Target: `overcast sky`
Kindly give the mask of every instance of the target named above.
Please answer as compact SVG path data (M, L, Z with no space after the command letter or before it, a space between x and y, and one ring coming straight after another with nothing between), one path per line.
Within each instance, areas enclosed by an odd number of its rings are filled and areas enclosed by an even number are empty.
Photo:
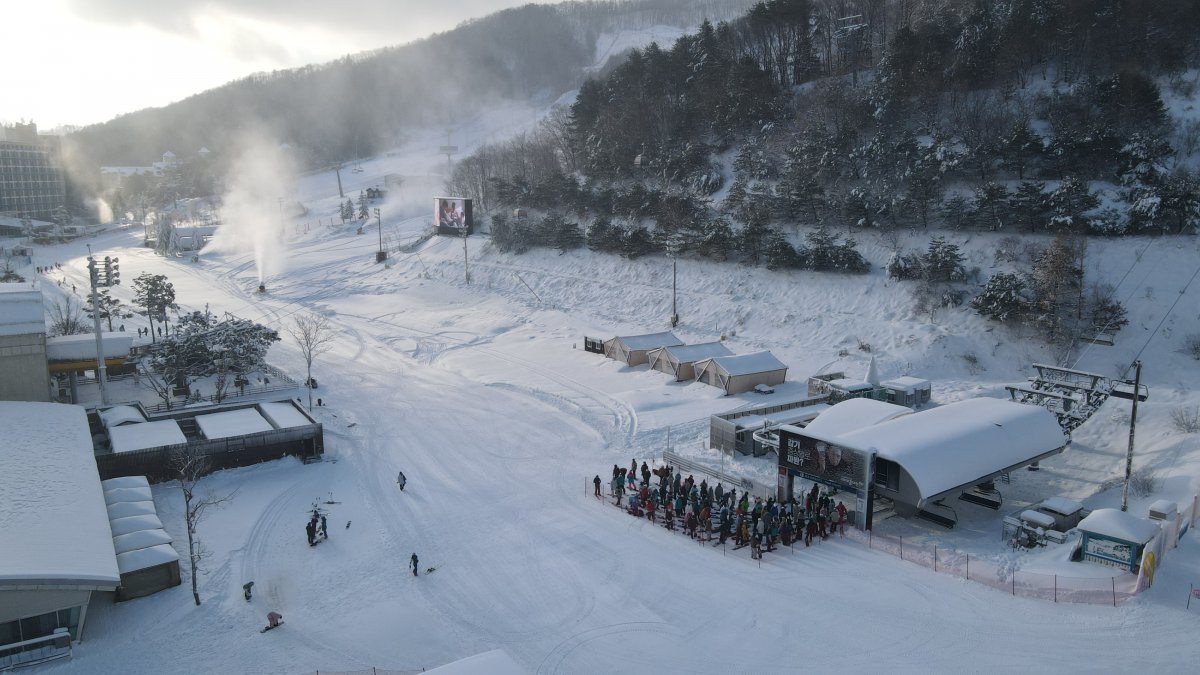
M14 0L4 2L0 11L0 122L35 121L41 131L65 124L82 125L99 122L142 108L163 105L252 73L327 61L350 53L409 42L503 8L526 4L530 0Z

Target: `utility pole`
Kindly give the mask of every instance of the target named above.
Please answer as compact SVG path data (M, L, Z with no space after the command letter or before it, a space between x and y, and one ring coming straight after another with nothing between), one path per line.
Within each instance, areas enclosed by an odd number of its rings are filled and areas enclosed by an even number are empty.
M1127 512L1129 487L1131 481L1136 419L1140 388L1141 361L1139 359L1134 361L1135 371L1135 377L1132 401L1132 407L1125 473L1125 480L1122 494L1121 511Z
M462 229L463 234L464 262L464 277L466 284L470 285L470 279L468 263L468 252L467 243L468 229L465 225Z
M677 260L672 257L672 304L671 327L673 328L677 326L679 319L677 311L676 290L677 292Z
M384 249L382 239L382 232L381 213L380 208L377 207L372 209L377 219L377 223L379 231L379 250L376 256L376 262L384 262L387 258L387 251Z

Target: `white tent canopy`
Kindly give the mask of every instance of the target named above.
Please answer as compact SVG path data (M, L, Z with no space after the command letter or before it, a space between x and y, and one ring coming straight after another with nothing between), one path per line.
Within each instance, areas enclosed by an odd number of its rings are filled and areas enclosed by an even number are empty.
M750 354L712 357L695 363L696 380L724 389L727 395L749 391L759 384L771 385L782 384L786 378L787 367L767 350Z
M125 424L140 423L146 422L146 418L137 407L126 405L119 405L100 412L100 417L105 427L109 429Z
M217 439L269 431L274 429L255 409L247 408L230 411L196 416L195 421L200 431L206 439Z
M109 427L109 434L110 442L114 453L130 452L174 445L181 445L186 444L187 440L176 421L170 419L143 423Z

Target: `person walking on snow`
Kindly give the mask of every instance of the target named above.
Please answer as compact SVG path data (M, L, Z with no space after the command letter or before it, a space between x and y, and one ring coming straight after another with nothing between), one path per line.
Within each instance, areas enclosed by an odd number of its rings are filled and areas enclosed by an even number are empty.
M418 576L418 555L414 552L411 557L410 564L412 571L414 576Z
M402 492L404 490L406 483L406 477L401 470L398 474L397 482L398 482L399 488Z
M319 528L322 539L328 539L327 530L326 515L321 515L320 518L320 528Z
M600 488L601 484L601 478L597 475L593 478L594 490L594 495L597 497L602 497Z

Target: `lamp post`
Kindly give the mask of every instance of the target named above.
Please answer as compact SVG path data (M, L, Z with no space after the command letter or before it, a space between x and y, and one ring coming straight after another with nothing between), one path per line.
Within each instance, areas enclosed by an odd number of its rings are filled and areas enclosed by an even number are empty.
M387 258L387 251L384 249L382 239L382 232L381 213L380 209L377 207L372 209L376 218L379 232L379 249L376 255L376 262L384 262Z

